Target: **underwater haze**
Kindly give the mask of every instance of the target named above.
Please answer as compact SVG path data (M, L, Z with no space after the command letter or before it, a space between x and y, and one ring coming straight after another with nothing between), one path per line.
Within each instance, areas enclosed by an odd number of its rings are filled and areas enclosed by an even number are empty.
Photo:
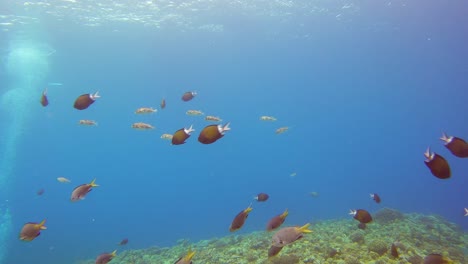
M454 156L439 138L445 133L468 140L468 63L467 1L346 0L132 1L55 0L31 1L7 1L0 2L0 252L0 264L38 263L51 264L76 263L116 249L121 250L172 246L182 239L192 241L230 236L229 227L235 215L252 204L253 209L243 227L235 235L264 230L267 220L288 208L289 214L286 225L300 225L332 219L351 219L349 209L366 209L372 214L385 207L408 213L438 215L460 226L460 232L468 231L468 218L463 215L468 205L468 159ZM424 162L426 147L448 160L452 176L448 179L435 178ZM205 125L229 123L230 130L214 144L201 144L197 139ZM18 240L20 231L26 222L40 222L45 218L47 229L31 242ZM195 130L184 145L174 145L160 136L192 125ZM73 188L94 180L98 185L82 201L70 202ZM101 96L87 109L79 111L72 106L78 95L96 92ZM130 126L138 121L151 124L155 129L137 130ZM158 112L145 115L134 114L139 107L154 107ZM262 191L271 197L261 204L252 198ZM186 102L180 99L187 90L197 92L192 100ZM79 126L78 120L96 120L97 126ZM40 106L41 95L47 87L48 106ZM378 205L368 196L377 192L383 201ZM207 115L220 116L221 122L205 121ZM201 110L205 115L186 115L187 110ZM116 245L124 238L130 239L124 249ZM262 121L261 116L273 116L277 121ZM71 183L60 183L56 177L70 178ZM283 134L274 132L281 127L288 128ZM164 98L167 106L161 110L160 103Z

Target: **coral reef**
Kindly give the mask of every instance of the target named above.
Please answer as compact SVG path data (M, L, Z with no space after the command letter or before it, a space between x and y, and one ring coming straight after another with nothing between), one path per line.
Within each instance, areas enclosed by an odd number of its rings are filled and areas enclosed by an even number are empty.
M195 250L196 254L193 260L194 264L303 264L309 263L316 264L401 264L421 264L425 256L431 253L439 253L450 258L456 263L468 263L468 234L455 225L438 216L430 216L415 214L404 214L391 209L383 209L377 214L382 221L376 221L368 225L367 230L362 230L357 227L354 219L338 220L330 220L314 223L312 227L313 233L306 235L298 241L283 248L277 256L268 258L268 254L272 233L261 231L243 235L234 235L191 243L187 240L180 240L175 246L168 248L155 247L121 252L110 264L172 264L189 249ZM392 257L389 250L393 242L398 246L399 258ZM79 264L94 264L93 260L79 262Z
M388 208L384 208L380 210L374 215L374 220L380 224L386 224L395 221L404 219L404 214L396 210Z

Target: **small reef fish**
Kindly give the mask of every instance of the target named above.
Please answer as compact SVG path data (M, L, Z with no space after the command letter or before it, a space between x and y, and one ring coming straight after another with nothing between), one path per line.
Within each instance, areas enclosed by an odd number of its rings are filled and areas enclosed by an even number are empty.
M79 125L88 126L97 126L97 122L93 120L79 120Z
M265 121L277 121L277 119L275 117L271 116L262 116L261 115L260 120Z
M41 97L40 102L43 107L46 107L49 103L47 96L47 87L42 93Z
M232 232L239 230L244 224L249 214L253 209L250 205L249 207L243 210L236 215L231 224L229 228L229 231Z
M96 259L95 263L98 264L106 264L110 262L116 255L117 250L115 250L111 253L103 253L99 255Z
M430 151L430 150L429 146L424 154L426 158L425 162L426 166L430 169L431 173L436 177L440 179L447 179L451 177L451 170L449 165L445 158L441 156L440 155Z
M295 172L294 172L290 174L290 177L294 177L298 174Z
M192 91L188 91L184 93L181 98L183 101L187 102L193 99L197 94L196 92Z
M71 201L74 202L85 199L85 197L92 189L92 188L100 186L95 183L96 179L94 179L91 183L85 184L80 185L75 188L72 192L71 197Z
M205 127L200 133L198 139L199 142L203 144L211 144L215 142L224 136L225 132L231 130L230 126L229 128L230 123L228 123L223 126L221 125L210 125Z
M161 100L160 106L162 110L163 109L166 107L166 102L164 98Z
M31 222L26 223L21 230L19 235L19 239L23 241L31 241L33 240L41 234L41 230L44 230L48 228L45 225L46 220L44 220L39 223Z
M445 142L444 143L445 146L454 156L462 158L467 158L468 156L468 143L464 140L460 138L452 136L447 136L444 132L441 138L440 139Z
M359 223L358 226L359 229L364 230L368 227L367 226L365 223Z
M289 213L288 212L287 208L283 213L275 216L267 223L266 228L267 231L271 231L276 229L280 227L284 222Z
M177 260L176 260L174 264L192 264L192 259L194 256L195 255L195 251L189 250L187 254L183 257L181 257Z
M198 110L189 110L185 113L188 115L195 116L204 115L204 113L202 111Z
M40 196L44 194L45 190L42 188L40 189L36 192L37 195Z
M193 126L191 125L188 129L184 128L182 128L176 131L173 135L172 140L171 138L172 145L179 145L184 144L187 139L191 136L190 133L194 132Z
M278 255L280 251L281 251L283 247L281 247L271 246L268 251L268 256L269 258L274 256Z
M121 242L120 241L118 245L122 246L127 244L129 240L127 239L129 238L124 238Z
M275 130L276 135L277 134L281 134L284 133L289 130L289 127L281 127Z
M157 112L157 109L154 109L150 107L141 107L143 108L138 108L135 112L135 114L148 114Z
M54 82L49 82L48 85L51 86L61 86L64 84L60 83Z
M302 238L304 233L309 233L313 232L307 228L311 225L308 223L301 227L286 227L281 229L274 234L272 240L272 246L279 247L283 247L285 246L293 243L299 239Z
M374 200L375 202L379 204L381 201L381 199L379 195L375 193L371 194L370 193L370 198Z
M464 208L465 212L464 216L466 216L464 217L468 216L468 208Z
M222 122L222 119L221 118L216 116L211 116L209 115L205 117L205 120L208 121L218 122Z
M424 259L424 260L423 264L450 264L454 263L452 260L439 254L428 254Z
M72 182L68 179L64 177L58 177L57 180L58 181L62 183L69 183Z
M268 200L269 196L268 194L264 193L259 193L258 195L253 198L259 202L263 202L267 200Z
M391 248L391 254L394 258L398 258L399 256L398 250L396 245L394 244L396 243L392 243Z
M98 92L97 92L93 94L83 94L78 97L77 98L74 103L74 108L79 110L83 110L88 108L89 106L95 102L97 98L101 98L100 97L98 94Z
M310 192L310 195L315 198L318 197L319 197L319 193L314 191L315 192Z
M173 136L173 135L165 133L166 134L162 134L160 138L163 139L168 140L172 140Z
M367 211L363 209L358 209L356 210L350 210L350 212L349 214L353 216L353 218L357 220L361 223L366 224L371 222L372 221L372 217L370 213Z
M151 125L146 123L140 122L139 122L132 124L132 126L131 127L138 130L146 130L153 129L155 128Z

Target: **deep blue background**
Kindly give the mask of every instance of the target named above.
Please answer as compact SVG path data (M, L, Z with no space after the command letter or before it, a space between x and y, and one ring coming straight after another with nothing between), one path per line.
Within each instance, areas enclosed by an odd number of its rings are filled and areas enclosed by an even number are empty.
M229 235L228 227L233 217L248 206L257 192L267 192L271 198L264 204L253 203L253 211L240 233L262 230L270 217L289 208L288 224L347 217L348 209L364 208L374 212L383 207L392 207L401 211L440 215L468 229L462 208L467 207L468 160L453 157L438 138L443 131L468 140L467 105L468 78L466 16L467 4L460 1L448 3L425 1L424 5L412 3L397 7L381 2L362 7L349 20L341 21L332 16L296 16L288 23L252 17L231 16L217 22L226 25L222 33L145 28L134 25L118 25L121 30L115 33L105 27L91 28L43 17L38 37L58 51L50 57L51 69L48 80L64 84L49 87L50 106L42 108L39 103L28 106L32 114L17 149L14 179L8 199L13 216L14 226L7 263L70 263L75 260L95 257L99 253L113 250L122 238L129 237L129 248L170 245L183 238L193 241ZM219 116L233 128L225 137L211 146L197 143L198 132L209 122L184 114L189 109L201 110L207 114ZM424 164L424 152L427 146L448 159L454 176L448 180L440 180L432 176ZM26 221L38 221L47 218L47 230L35 241L25 244L17 239L17 232ZM162 133L171 133L193 124L196 131L185 145L175 146L159 138ZM71 203L68 196L76 185L90 182L96 177L98 185L83 202ZM98 91L103 96L86 111L78 111L71 107L77 95ZM133 111L142 106L158 107L162 97L167 100L167 108L149 116L136 116ZM129 125L140 121L151 123L157 128L152 131L134 131ZM186 104L179 99L187 90L197 90L198 96ZM100 124L96 127L77 126L78 119L94 119ZM5 72L1 76L2 92L7 90L12 81ZM377 206L368 196L376 191L384 200ZM273 115L279 120L272 123L259 121L261 115ZM71 179L72 183L66 186L55 181L60 175ZM280 126L289 126L291 130L278 136L273 132ZM5 45L12 32L3 32L0 44ZM38 99L47 82L37 86ZM42 187L45 195L37 198L35 192ZM321 193L317 199L308 194L313 191ZM277 35L265 34L275 30ZM288 176L297 171L297 177Z

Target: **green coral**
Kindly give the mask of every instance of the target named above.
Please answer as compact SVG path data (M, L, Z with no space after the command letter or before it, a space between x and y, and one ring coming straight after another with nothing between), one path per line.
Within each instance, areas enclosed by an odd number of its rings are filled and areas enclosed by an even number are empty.
M193 264L278 264L284 263L293 264L351 264L355 263L372 264L421 264L425 255L437 252L449 257L457 263L468 263L466 248L468 248L468 235L457 226L438 216L425 216L417 214L408 214L404 215L391 209L383 209L380 217L385 221L376 221L369 224L366 230L358 230L355 219L329 220L315 223L312 227L313 232L292 244L285 246L277 256L268 258L268 250L270 246L272 233L264 231L259 231L244 235L231 235L224 237L201 241L194 243L184 239L180 240L175 246L168 248L156 247L120 252L110 264L172 264L180 257L186 254L189 248L197 252L193 260ZM392 243L396 243L398 247L399 257L395 258L389 255L389 250ZM78 264L93 264L95 260L87 260Z

